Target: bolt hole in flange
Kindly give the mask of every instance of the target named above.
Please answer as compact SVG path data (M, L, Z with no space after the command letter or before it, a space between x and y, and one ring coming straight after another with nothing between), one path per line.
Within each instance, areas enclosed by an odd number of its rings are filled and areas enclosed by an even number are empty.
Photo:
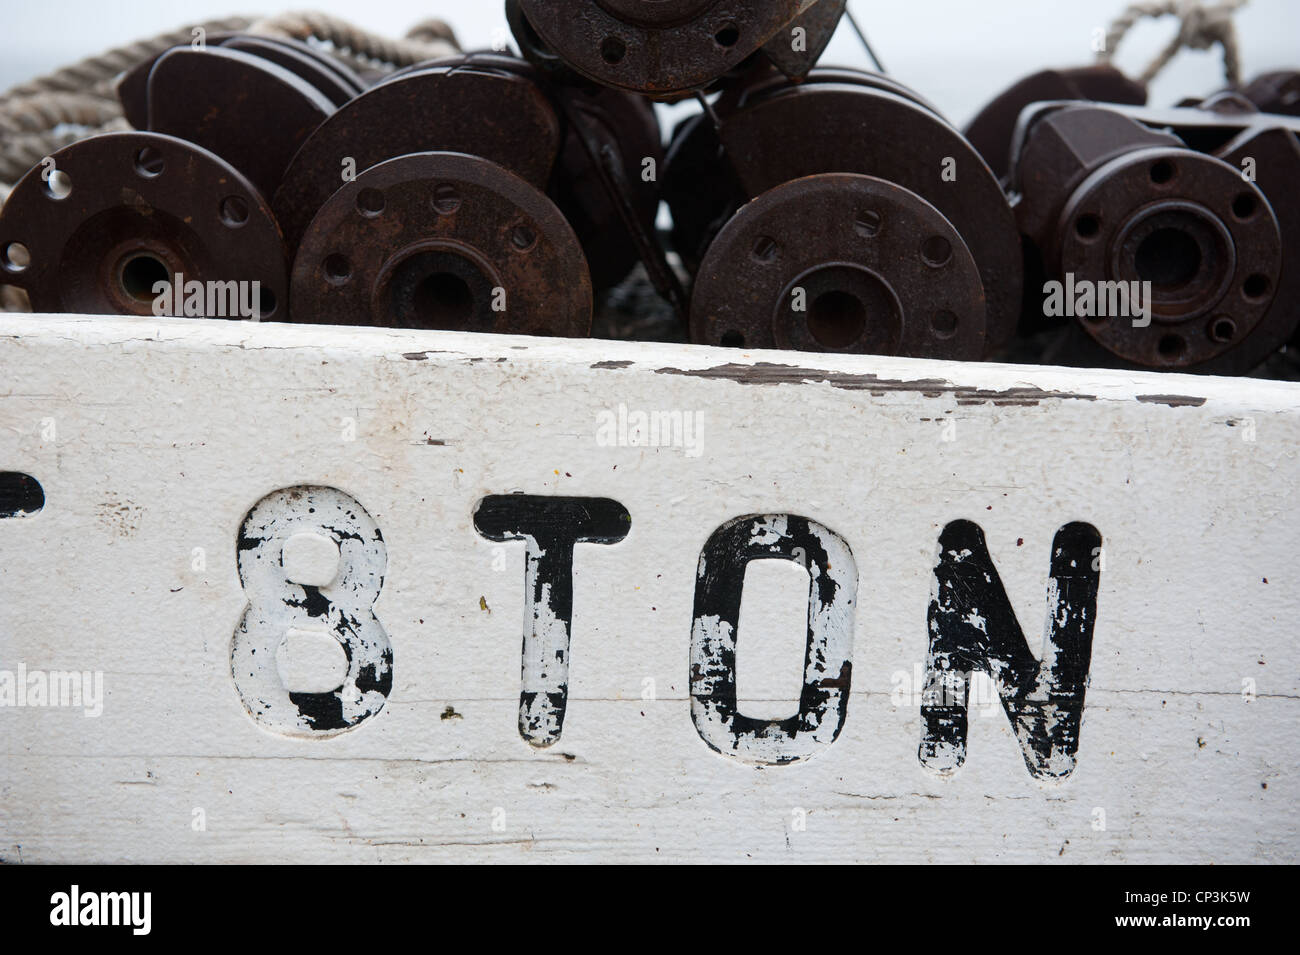
M449 184L440 184L433 191L433 208L439 215L448 216L458 211L462 201L456 188Z
M600 53L605 62L611 65L616 65L623 61L627 53L626 43L618 37L610 36L604 39L600 46Z
M1150 177L1152 182L1157 185L1167 185L1175 178L1176 172L1176 167L1172 161L1165 159L1161 159L1151 165L1150 172Z
M137 174L146 179L153 179L162 174L165 168L165 162L161 153L156 147L148 146L137 151L134 160L134 167Z
M72 179L64 170L54 169L45 181L45 192L52 199L59 201L66 199L72 192Z
M934 314L931 320L931 328L936 337L946 340L955 336L959 326L959 318L954 312L947 310L940 310Z
M1094 239L1099 235L1101 226L1099 218L1091 214L1086 214L1079 217L1076 221L1076 233L1081 239L1088 240Z
M382 214L386 204L384 195L381 191L371 188L363 188L357 193L356 202L357 209L360 214L368 218L373 218Z
M1245 297L1252 301L1261 301L1269 294L1271 283L1267 276L1257 273L1248 276L1243 285L1242 290Z
M1233 215L1240 221L1249 221L1258 210L1258 203L1255 197L1248 193L1242 193L1234 199L1232 206Z
M775 239L769 236L760 236L755 242L752 250L752 254L755 259L760 262L767 263L773 262L776 258L778 250L778 244Z
M951 242L941 236L931 236L923 242L921 253L925 264L932 268L942 268L951 260L953 253Z
M883 224L882 215L872 210L866 210L859 213L854 219L854 228L857 234L865 238L875 238L881 231Z
M322 266L325 277L331 284L338 285L346 284L351 279L351 265L347 257L339 253L333 253L325 258Z
M222 222L228 228L235 229L244 226L249 220L249 207L247 202L239 196L228 196L221 201L219 208L219 215Z
M511 229L510 236L511 243L515 250L521 253L527 253L537 246L537 234L532 228L524 224L520 224Z
M22 242L9 242L0 249L0 266L12 273L20 273L26 270L31 264L31 257L28 249Z
M714 39L718 46L724 49L730 49L736 46L740 39L741 34L739 28L733 23L727 23L720 28L714 35Z
M169 269L159 258L149 253L139 253L128 257L124 260L119 273L119 284L122 291L129 299L142 303L152 303L158 294L153 290L158 282L170 282Z
M1236 336L1237 329L1236 324L1231 318L1220 316L1212 320L1209 327L1209 337L1217 343L1225 344L1231 342Z
M0 471L0 519L19 518L32 515L42 510L45 504L45 494L40 482L32 476L23 472Z

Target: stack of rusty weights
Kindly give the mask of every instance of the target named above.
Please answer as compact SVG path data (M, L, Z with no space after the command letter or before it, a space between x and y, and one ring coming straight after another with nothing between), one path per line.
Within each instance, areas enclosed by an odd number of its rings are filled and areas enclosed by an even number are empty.
M507 16L520 52L466 52L379 75L361 75L315 44L235 33L168 50L122 77L117 88L131 131L96 134L57 151L18 182L0 214L0 266L39 312L157 315L160 282L257 282L259 319L586 338L601 302L647 303L667 317L652 336L748 350L772 348L976 361L992 358L1245 376L1300 344L1300 192L1300 74L1281 72L1169 109L1148 108L1145 87L1108 65L1039 72L999 95L961 132L917 92L882 73L817 64L845 12L845 0L506 0ZM689 99L703 104L664 141L654 105ZM672 227L657 227L665 203Z

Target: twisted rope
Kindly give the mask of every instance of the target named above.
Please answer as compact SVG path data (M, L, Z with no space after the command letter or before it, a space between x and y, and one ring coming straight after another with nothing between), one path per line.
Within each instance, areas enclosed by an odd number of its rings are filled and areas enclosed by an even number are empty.
M342 19L320 12L290 12L255 22L247 32L303 40L311 40L330 45L333 53L347 59L358 60L368 67L383 66L399 68L426 60L454 54L460 50L451 28L441 21L424 20L413 29L415 36L404 39L391 39L360 28Z
M0 95L0 102L7 100L50 92L70 92L83 93L110 82L139 63L158 55L171 47L192 42L194 28L199 27L208 32L238 31L246 28L250 22L249 18L234 17L194 24L126 45L83 60L15 87Z
M6 136L39 133L64 125L96 127L106 124L121 114L120 106L115 101L84 93L52 92L0 101L0 135Z
M1134 2L1110 25L1105 38L1105 47L1097 56L1101 62L1110 63L1117 47L1137 23L1144 19L1171 16L1179 18L1179 30L1175 37L1140 76L1141 83L1148 84L1184 49L1208 50L1216 45L1222 46L1225 76L1229 85L1239 86L1241 71L1240 54L1234 16L1250 0L1222 0L1212 6L1198 0L1154 0L1154 2Z
M105 123L89 127L64 126L32 133L24 133L0 137L0 184L7 192L10 187L4 184L15 182L45 158L60 149L88 136L111 131L126 130L131 128L123 117L118 116Z

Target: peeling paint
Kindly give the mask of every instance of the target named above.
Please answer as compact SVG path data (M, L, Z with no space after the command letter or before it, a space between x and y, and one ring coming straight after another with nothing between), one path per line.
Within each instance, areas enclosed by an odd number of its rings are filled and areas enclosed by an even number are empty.
M1004 406L1034 406L1044 400L1059 399L1095 401L1098 396L1078 393L1047 391L1038 388L1025 386L996 390L956 385L945 379L894 380L882 378L874 374L848 373L762 362L753 365L733 363L706 369L682 369L667 367L655 369L655 373L707 379L732 381L746 385L764 385L824 383L836 388L853 391L867 391L878 397L890 392L919 393L926 397L954 396L960 405L994 404Z
M1153 394L1136 396L1136 400L1143 403L1167 405L1171 407L1201 407L1205 405L1207 399L1202 397L1179 395L1166 395Z

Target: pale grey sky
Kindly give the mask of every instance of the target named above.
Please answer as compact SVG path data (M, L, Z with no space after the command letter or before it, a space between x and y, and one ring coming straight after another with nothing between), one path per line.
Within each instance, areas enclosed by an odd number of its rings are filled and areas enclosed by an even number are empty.
M1079 65L1089 61L1093 31L1104 26L1127 5L1127 0L919 0L909 3L849 0L888 69L939 106L954 122L963 123L992 95L1025 74L1046 66ZM0 0L0 89L85 56L186 23L238 13L265 14L291 9L321 9L353 20L368 28L396 35L426 16L440 16L452 23L467 46L490 46L494 32L506 27L499 0L307 0L297 4L247 0ZM1270 68L1300 67L1300 2L1296 0L1253 0L1238 16L1246 75ZM1184 52L1154 84L1152 102L1166 105L1184 96L1210 92L1222 84L1221 60L1217 52ZM1119 52L1118 63L1136 75L1174 33L1173 20L1141 24ZM834 40L824 62L866 66L861 48L846 24Z

